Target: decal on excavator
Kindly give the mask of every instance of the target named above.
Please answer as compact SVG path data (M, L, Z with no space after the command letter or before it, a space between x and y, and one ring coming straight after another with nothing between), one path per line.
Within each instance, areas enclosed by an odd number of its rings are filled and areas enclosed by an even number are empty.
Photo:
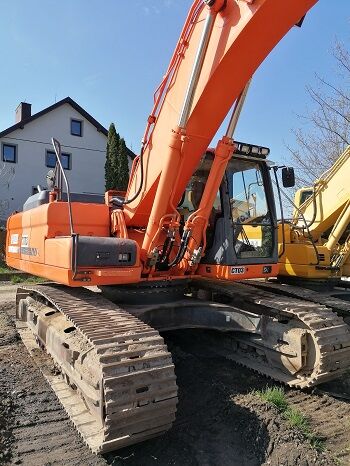
M36 256L38 255L38 251L37 248L25 247L21 247L20 250L21 254L26 255L32 256Z
M38 255L38 251L37 248L29 247L29 239L28 235L22 235L20 251L22 255L36 256Z
M17 245L19 241L19 235L17 234L12 234L10 240L11 245Z

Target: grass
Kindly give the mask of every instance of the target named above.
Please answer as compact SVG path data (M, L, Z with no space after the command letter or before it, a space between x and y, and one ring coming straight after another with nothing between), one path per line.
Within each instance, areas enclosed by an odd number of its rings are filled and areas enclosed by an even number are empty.
M0 274L3 273L8 273L12 271L12 270L5 265L2 265L1 263L0 268Z
M292 428L297 429L302 434L305 439L307 439L312 447L319 451L325 451L325 446L324 441L321 439L313 432L308 419L302 412L295 408L290 406L287 399L284 389L281 387L266 387L264 390L254 391L253 394L260 397L262 400L278 409L278 410L287 421Z
M288 421L291 426L299 429L304 433L309 431L310 427L308 419L298 410L289 406L284 413L285 417Z
M26 281L26 279L20 276L14 275L13 276L12 275L10 279L12 283L12 284L16 284L21 283L25 281Z
M2 261L0 261L0 275L3 274L10 275L9 279L13 284L17 284L25 282L28 283L40 283L46 280L40 277L24 275L20 273L16 270L9 267Z
M34 276L26 277L15 275L13 275L10 279L12 283L12 284L27 283L41 283L45 281L43 278Z
M288 407L288 403L283 388L279 387L267 387L263 390L255 392L258 396L266 402L276 407L279 411L284 412Z

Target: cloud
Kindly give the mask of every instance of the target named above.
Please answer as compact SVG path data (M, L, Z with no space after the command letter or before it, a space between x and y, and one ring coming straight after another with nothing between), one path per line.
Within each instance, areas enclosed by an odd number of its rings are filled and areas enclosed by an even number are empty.
M158 15L160 14L163 7L168 8L169 8L175 5L175 1L173 0L143 0L142 5L142 10L145 15L149 15L154 14Z
M153 5L145 6L145 5L141 8L143 8L143 12L147 15L154 14L160 14L161 11L160 10L157 6Z

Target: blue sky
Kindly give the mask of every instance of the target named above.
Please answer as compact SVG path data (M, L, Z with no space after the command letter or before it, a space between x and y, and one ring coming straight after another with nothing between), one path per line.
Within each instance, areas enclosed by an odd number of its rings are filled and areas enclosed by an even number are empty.
M0 36L0 48L2 59L0 78L0 131L13 124L15 108L20 101L31 102L33 114L67 96L71 97L107 127L112 120L116 123L117 129L134 151L138 152L147 116L151 108L153 92L164 73L192 0L99 0L77 0L73 1L63 0L0 0L1 21ZM315 83L315 72L333 82L337 80L336 71L330 52L336 38L350 44L350 4L349 0L320 0L306 18L302 28L294 28L281 42L256 73L236 133L236 139L269 146L272 150L271 158L279 161L286 153L285 142L292 142L290 129L300 125L296 114L305 113L307 101L305 85Z

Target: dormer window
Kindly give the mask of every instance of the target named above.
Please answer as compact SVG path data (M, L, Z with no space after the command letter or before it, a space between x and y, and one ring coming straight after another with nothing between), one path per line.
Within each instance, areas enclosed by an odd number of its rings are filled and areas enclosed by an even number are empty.
M71 135L82 137L83 122L81 120L71 119Z

